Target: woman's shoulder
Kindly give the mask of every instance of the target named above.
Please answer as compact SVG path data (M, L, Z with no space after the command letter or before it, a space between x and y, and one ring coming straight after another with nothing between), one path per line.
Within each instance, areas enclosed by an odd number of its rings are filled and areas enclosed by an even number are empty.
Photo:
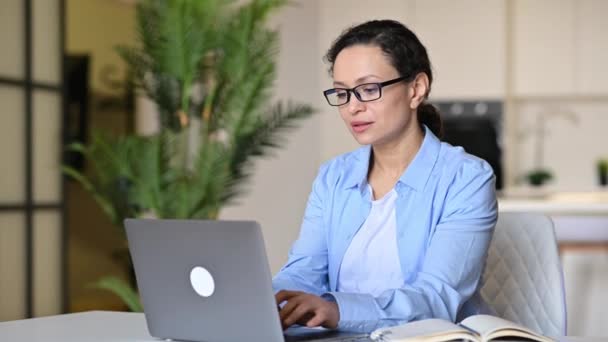
M491 213L495 219L496 209L495 176L492 168L485 160L468 153L461 147L442 142L439 157L436 164L435 183L435 192L442 193L435 199L442 202L442 215L449 215L455 213L465 213L472 214L482 212L486 214Z
M436 170L444 174L451 174L455 176L467 177L468 178L486 174L487 175L493 175L493 170L489 163L482 159L466 152L462 146L454 146L445 142L441 142L441 146L436 166Z

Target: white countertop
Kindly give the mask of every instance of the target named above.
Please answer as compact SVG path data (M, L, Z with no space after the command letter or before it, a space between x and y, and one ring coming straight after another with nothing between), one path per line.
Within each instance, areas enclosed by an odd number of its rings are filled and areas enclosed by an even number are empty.
M567 192L563 191L559 192L544 191L539 189L535 191L507 191L498 199L499 209L502 211L518 211L541 212L550 215L604 215L608 216L608 190L586 191L577 192L573 191Z
M550 216L554 223L557 240L561 242L579 242L597 244L608 244L608 190L600 189L593 191L552 191L548 189L528 189L509 190L505 192L498 198L499 211L520 211L541 213Z

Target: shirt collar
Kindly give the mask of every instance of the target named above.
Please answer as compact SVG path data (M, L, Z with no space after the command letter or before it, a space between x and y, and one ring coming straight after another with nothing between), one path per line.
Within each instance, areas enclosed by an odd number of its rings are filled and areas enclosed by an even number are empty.
M426 125L424 125L425 135L420 148L412 161L401 176L398 182L408 186L417 191L422 191L428 180L432 170L438 158L441 142ZM345 183L346 188L357 186L362 192L367 184L367 177L371 152L371 145L366 145L356 150L352 155L353 160L351 169L347 171Z
M371 152L371 145L365 145L360 148L354 151L352 155L352 162L350 163L350 167L346 169L346 175L344 184L345 188L358 187L361 192L363 192L367 183L367 177L368 171Z

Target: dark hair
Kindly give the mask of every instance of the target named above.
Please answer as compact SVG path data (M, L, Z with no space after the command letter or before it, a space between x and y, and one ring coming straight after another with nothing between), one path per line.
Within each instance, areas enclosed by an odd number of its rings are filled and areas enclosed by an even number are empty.
M401 77L412 80L420 73L425 73L429 80L429 89L425 97L429 94L433 78L430 61L426 49L414 33L401 23L393 20L372 20L348 29L336 39L326 54L325 58L331 65L329 71L333 75L333 67L338 54L345 48L355 45L377 45L388 56L393 66L399 73ZM427 125L434 134L441 138L443 134L443 126L439 112L433 105L424 102L418 107L417 114L419 123Z

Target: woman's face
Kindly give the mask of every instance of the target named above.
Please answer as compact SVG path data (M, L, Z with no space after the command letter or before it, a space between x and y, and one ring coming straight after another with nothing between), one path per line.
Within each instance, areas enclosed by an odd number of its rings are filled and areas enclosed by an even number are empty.
M416 112L417 104L411 101L415 92L408 82L398 82L382 88L382 95L380 99L369 102L361 102L351 93L350 102L338 107L341 116L354 138L361 144L383 145L397 140L413 127L418 127ZM364 83L379 83L400 77L398 71L393 67L388 58L379 47L372 45L355 45L344 49L337 55L333 68L334 87L352 88Z

